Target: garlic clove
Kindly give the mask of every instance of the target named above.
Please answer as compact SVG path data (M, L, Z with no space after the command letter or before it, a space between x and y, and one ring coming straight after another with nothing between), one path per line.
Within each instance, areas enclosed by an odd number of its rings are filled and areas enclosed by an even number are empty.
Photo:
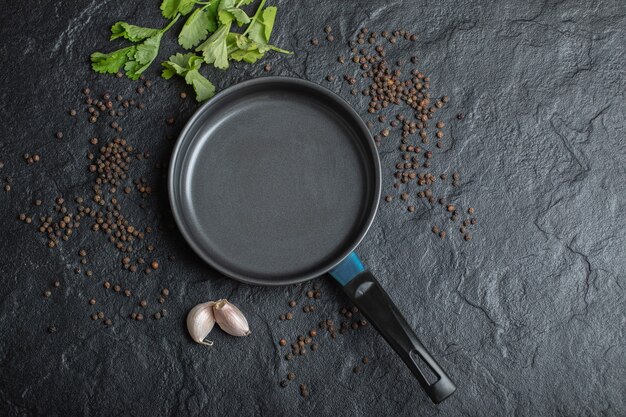
M216 323L220 326L221 329L233 336L246 336L251 334L247 320L241 311L234 305L225 299L223 299L216 302L213 307L213 312Z
M187 316L187 328L190 335L195 342L209 346L213 345L213 341L205 341L205 339L214 327L215 319L213 312L213 307L216 302L210 301L211 302L202 303L197 305L190 310Z

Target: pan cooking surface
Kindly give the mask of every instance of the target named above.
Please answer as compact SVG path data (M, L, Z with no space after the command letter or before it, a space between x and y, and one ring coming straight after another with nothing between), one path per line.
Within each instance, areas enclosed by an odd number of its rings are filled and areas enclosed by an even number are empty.
M320 274L334 266L358 244L370 224L376 209L380 190L378 161L370 136L362 122L339 98L319 87L299 79L267 78L237 85L215 98L192 118L179 140L172 162L170 189L175 216L183 233L192 246L203 258L229 276L250 282L272 284L301 281Z

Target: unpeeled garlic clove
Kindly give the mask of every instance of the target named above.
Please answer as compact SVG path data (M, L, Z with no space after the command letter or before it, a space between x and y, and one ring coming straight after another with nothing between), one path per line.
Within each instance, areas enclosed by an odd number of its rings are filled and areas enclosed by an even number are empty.
M215 323L215 319L213 309L215 302L211 301L209 302L199 304L190 310L187 316L187 326L189 334L195 342L209 346L213 345L213 341L205 341L205 339L211 331Z
M213 307L213 311L215 320L222 330L234 336L246 336L250 334L248 322L242 312L234 305L225 299L217 301Z

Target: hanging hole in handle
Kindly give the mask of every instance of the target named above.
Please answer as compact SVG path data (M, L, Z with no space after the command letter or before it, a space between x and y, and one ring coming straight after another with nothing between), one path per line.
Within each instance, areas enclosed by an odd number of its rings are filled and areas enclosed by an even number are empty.
M415 350L410 350L410 356L413 361L417 366L419 371L422 375L429 385L432 385L441 379L437 373L422 356L419 352Z

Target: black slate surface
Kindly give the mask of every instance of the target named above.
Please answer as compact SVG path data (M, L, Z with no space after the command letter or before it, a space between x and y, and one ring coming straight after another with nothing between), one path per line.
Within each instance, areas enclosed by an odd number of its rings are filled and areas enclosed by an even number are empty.
M277 321L292 297L303 303L308 286L283 288L250 287L226 279L202 264L170 224L163 171L152 169L156 161L166 162L175 136L197 105L177 98L184 84L159 79L157 64L146 73L156 85L141 98L148 108L124 116L125 137L139 150L150 150L151 160L134 162L133 169L155 188L147 210L139 210L140 197L134 192L127 198L128 216L139 224L163 226L149 237L163 266L147 277L121 270L119 253L87 224L59 248L49 249L35 227L16 220L21 211L39 218L57 196L88 195L92 180L85 167L89 136L108 133L105 126L67 117L68 108L83 109L81 87L130 95L139 83L91 74L86 57L94 50L114 49L106 40L109 26L118 20L161 27L157 1L4 2L1 30L1 179L12 178L12 192L0 191L1 228L0 299L0 415L266 415L622 416L626 414L625 270L626 218L625 71L626 6L621 1L523 2L412 2L278 1L279 15L273 42L296 52L293 57L269 56L273 74L302 77L332 87L368 118L363 96L353 97L346 83L323 81L328 72L343 74L335 56L347 53L345 43L363 25L376 30L406 28L418 34L418 42L398 45L397 55L419 55L421 68L431 77L433 95L448 94L449 148L438 156L437 167L459 170L463 185L446 193L460 207L476 206L479 222L469 243L454 231L443 241L429 231L433 223L446 224L444 211L421 204L411 216L399 202L385 204L359 251L426 344L459 386L457 393L439 407L431 404L396 355L369 326L333 340L319 335L320 351L287 363L276 341L305 332L323 318L338 318L337 309L348 302L328 276L320 278L323 294L315 313L296 312L293 322ZM225 297L241 307L249 319L254 334L239 340L214 330L212 349L192 343L183 323L188 310L198 302ZM157 292L166 285L171 291L166 319L134 322L127 318L141 296L150 300L149 311L155 311ZM227 72L208 71L219 88L264 74L261 65L236 65ZM390 190L398 140L396 133L380 147L385 187ZM86 301L93 296L106 303L103 309L115 322L108 328L88 318L94 310ZM307 41L331 23L337 42L315 49ZM135 289L131 300L101 289L105 278ZM74 274L80 248L86 248L94 277ZM40 152L43 161L29 167L21 158L24 153ZM158 60L179 49L169 35ZM363 354L373 358L360 374L351 373ZM48 300L41 295L56 278L62 283ZM298 376L286 389L278 385L289 370ZM312 394L305 399L299 396L299 383L307 383ZM178 120L173 127L163 121L173 114ZM464 121L453 121L457 112L467 113ZM40 208L30 204L37 197L45 201ZM58 129L66 135L60 142L53 137Z

